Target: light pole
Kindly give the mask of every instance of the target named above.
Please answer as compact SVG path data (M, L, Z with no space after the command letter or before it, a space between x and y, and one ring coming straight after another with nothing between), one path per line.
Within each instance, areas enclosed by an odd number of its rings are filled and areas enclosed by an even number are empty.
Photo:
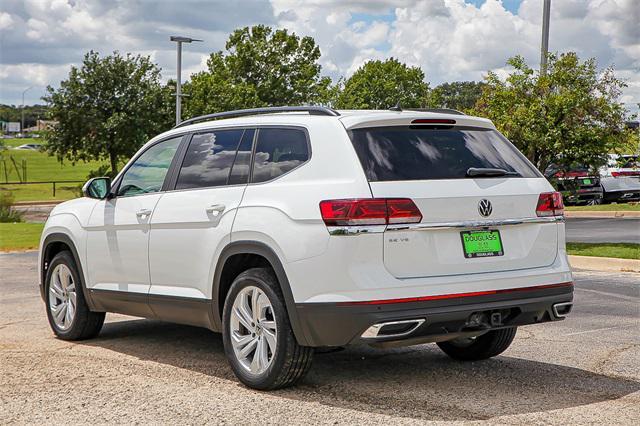
M541 48L541 57L540 74L545 75L547 71L547 62L548 52L549 36L550 10L551 0L544 0L543 9L542 35Z
M20 133L23 134L24 132L24 114L25 100L25 96L26 92L33 88L35 86L30 86L22 92L22 96L21 115L21 124Z
M181 120L181 100L182 96L181 89L181 70L182 48L182 43L200 42L203 40L188 38L190 37L176 36L171 36L169 40L177 43L177 66L176 89L176 125L180 124Z

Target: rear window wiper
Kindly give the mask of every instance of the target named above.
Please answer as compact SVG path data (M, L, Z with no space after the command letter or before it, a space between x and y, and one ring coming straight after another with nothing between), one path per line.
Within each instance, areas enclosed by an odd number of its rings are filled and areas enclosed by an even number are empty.
M512 176L522 176L516 172L510 171L500 168L480 168L470 167L466 172L466 177L489 177Z

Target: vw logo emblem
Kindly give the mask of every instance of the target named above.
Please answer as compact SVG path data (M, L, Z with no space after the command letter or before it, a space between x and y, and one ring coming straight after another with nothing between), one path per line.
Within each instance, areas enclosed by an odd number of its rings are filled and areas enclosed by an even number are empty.
M490 201L486 199L481 199L478 205L478 212L479 212L481 216L486 217L490 216L492 212L492 205Z

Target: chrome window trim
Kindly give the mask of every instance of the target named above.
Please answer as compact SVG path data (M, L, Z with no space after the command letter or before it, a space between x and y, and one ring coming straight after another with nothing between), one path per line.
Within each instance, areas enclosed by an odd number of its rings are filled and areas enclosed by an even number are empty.
M532 217L513 219L474 221L442 222L407 224L374 225L366 226L328 226L329 235L342 235L353 236L362 234L381 233L387 231L427 231L453 229L471 229L518 225L530 223L561 223L565 220L563 216L552 216L548 217Z

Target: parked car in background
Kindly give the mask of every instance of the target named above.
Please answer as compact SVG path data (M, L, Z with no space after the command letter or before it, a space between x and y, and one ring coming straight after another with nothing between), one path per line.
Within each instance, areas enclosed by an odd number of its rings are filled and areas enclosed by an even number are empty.
M558 165L552 164L545 172L545 177L555 183L556 188L562 193L565 205L577 205L600 204L603 198L603 193L598 172L591 171L588 167L580 165L572 167L569 171L564 172L559 170Z
M600 169L601 180L601 184L603 191L603 203L634 201L640 200L640 157L637 155L624 155L610 154L607 164Z
M42 145L40 144L24 144L14 148L14 149L19 150L32 150L37 151L41 149Z

